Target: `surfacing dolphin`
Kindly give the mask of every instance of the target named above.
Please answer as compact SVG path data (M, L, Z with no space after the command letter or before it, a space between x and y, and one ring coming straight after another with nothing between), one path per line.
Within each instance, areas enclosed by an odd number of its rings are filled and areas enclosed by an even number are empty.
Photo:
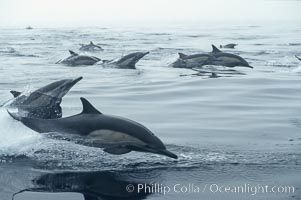
M54 82L47 85L39 89L34 91L27 95L17 91L10 91L15 98L7 107L10 108L15 108L19 110L16 115L25 117L34 118L38 118L49 119L58 118L62 117L62 110L60 106L62 99L73 86L83 78L79 77L75 79L66 79Z
M231 49L236 48L234 47L238 45L238 44L230 43L231 44L221 45L220 44L220 48L233 48Z
M91 40L90 43L86 45L85 44L81 44L81 47L78 49L81 51L103 51L103 48L101 46L97 45L95 45Z
M101 60L102 59L96 58L98 57L84 55L80 55L70 50L69 49L70 56L64 59L62 59L56 62L56 64L64 64L70 66L90 65L93 65Z
M249 65L249 64L246 60L239 56L231 53L227 53L223 52L216 47L217 46L212 45L213 50L212 51L210 54L214 57L213 61L208 64L213 65L219 65L229 67L234 67L239 66L253 68L253 67Z
M186 55L182 53L179 53L179 57L175 62L171 64L172 67L177 68L187 68L191 69L195 67L202 67L202 66L207 64L210 63L213 57L212 55L206 54L200 54Z
M83 111L79 114L65 118L53 119L37 119L25 117L19 117L12 113L8 112L13 118L22 122L26 126L40 133L48 133L53 132L82 137L85 141L84 145L97 147L100 148L104 148L104 151L111 154L120 155L134 151L147 152L164 155L176 159L178 156L168 151L162 141L152 133L149 129L138 123L129 119L120 117L103 114L95 108L84 98L80 98L83 106Z
M136 53L131 53L125 56L124 56L116 61L104 61L103 64L105 66L113 67L117 68L126 69L136 69L136 63L146 55L150 53L148 52L134 52Z

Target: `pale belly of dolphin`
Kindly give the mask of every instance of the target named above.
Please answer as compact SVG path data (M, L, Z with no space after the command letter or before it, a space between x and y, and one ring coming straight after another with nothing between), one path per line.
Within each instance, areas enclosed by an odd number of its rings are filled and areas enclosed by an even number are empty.
M113 146L117 146L119 145L126 146L124 145L143 146L147 144L145 143L137 138L136 138L124 133L116 131L103 129L104 130L97 130L92 132L88 134L89 139L96 145L102 146L104 147L112 145Z

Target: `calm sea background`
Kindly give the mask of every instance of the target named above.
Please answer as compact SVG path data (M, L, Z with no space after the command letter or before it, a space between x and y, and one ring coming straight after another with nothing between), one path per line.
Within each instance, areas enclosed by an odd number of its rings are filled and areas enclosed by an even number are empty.
M31 91L54 81L69 78L84 77L64 98L62 103L63 117L79 113L82 108L79 98L84 97L88 99L103 113L126 117L142 123L155 133L179 159L174 160L158 155L133 152L119 156L115 156L105 153L100 149L82 146L36 133L10 117L4 107L0 108L0 199L11 199L12 194L24 189L43 187L34 181L45 174L55 174L70 171L76 174L86 172L92 173L107 171L130 182L135 179L172 186L176 183L202 185L213 183L224 185L291 185L297 188L294 194L281 193L273 194L219 194L208 191L197 193L175 194L152 194L145 198L154 199L301 199L300 187L301 183L301 63L293 56L301 54L301 23L263 24L258 23L253 25L201 24L188 25L186 24L155 27L145 26L46 28L35 27L31 31L20 28L0 28L0 102L4 102L12 98L9 90ZM189 54L211 51L211 44L218 44L237 43L236 49L223 51L239 54L250 63L255 69L239 67L232 72L223 67L212 68L207 66L206 71L217 71L221 78L210 78L205 74L201 75L192 70L171 68L169 65L178 58L177 52ZM69 49L78 52L81 43L87 43L91 41L102 46L105 51L93 53L82 53L105 59L114 59L135 51L151 51L137 65L137 70L105 68L100 65L84 67L70 67L54 64L57 60L67 57ZM59 198L46 189L38 192L25 192L15 196L16 200L47 198L52 199L84 199L83 196L72 193ZM75 189L61 190L57 192L81 192ZM73 182L62 178L64 183ZM100 175L100 179L106 184L105 179Z

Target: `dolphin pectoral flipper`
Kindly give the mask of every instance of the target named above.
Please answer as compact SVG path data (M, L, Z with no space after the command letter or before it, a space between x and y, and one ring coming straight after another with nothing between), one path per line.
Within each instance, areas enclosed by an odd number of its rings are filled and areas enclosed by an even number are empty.
M111 148L105 148L104 151L111 154L118 155L125 154L131 152L131 150L123 147L113 147Z
M15 98L19 96L21 93L21 92L16 91L12 90L10 92Z

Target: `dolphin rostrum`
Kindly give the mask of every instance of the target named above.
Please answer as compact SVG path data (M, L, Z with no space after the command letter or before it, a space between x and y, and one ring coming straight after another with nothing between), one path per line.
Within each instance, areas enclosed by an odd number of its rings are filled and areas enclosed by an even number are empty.
M103 64L105 66L114 67L124 69L136 69L136 63L146 55L150 53L148 52L134 52L136 53L131 53L125 56L124 56L116 61L104 61Z
M138 123L129 119L120 117L103 114L95 108L93 106L90 102L84 98L80 98L83 106L83 109L81 113L70 117L55 119L39 119L15 116L15 114L8 112L13 118L22 122L26 126L40 133L48 133L53 132L82 137L85 141L84 145L104 148L104 151L108 153L118 155L128 153L131 151L147 152L164 155L172 158L177 159L177 155L174 154L167 150L165 146L160 139L153 134L149 129Z

